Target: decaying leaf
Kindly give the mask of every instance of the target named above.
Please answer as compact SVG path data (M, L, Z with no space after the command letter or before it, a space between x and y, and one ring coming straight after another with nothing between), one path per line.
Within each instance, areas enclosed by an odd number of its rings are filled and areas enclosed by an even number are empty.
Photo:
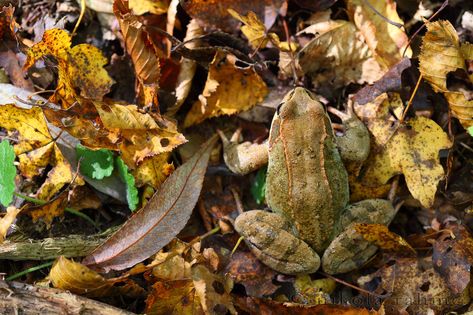
M392 0L371 1L369 6L367 2L361 0L347 0L348 11L353 18L355 24L362 34L365 39L367 44L378 62L382 65L384 69L389 69L402 59L402 55L408 43L408 38L402 27L404 23L397 14L396 9L396 3ZM407 48L405 56L410 57L412 54L411 48ZM392 24L397 22L397 26Z
M10 131L18 130L18 142L14 147L16 153L20 162L19 169L23 176L31 179L35 176L40 174L49 164L52 168L48 173L48 177L37 192L37 198L44 200L48 200L62 188L66 184L71 183L74 177L71 167L54 141L50 134L44 117L40 108L34 107L30 109L25 109L17 107L13 105L4 105L0 107L0 126ZM83 184L83 180L77 175L75 184Z
M294 284L294 288L296 292L296 296L294 297L294 301L301 304L307 305L311 305L326 304L330 301L328 294L332 293L335 290L336 284L334 280L328 278L312 280L309 275L298 275L295 280Z
M139 286L131 280L126 280L125 283L120 283L120 286L115 286L115 282L106 279L94 271L81 264L68 259L63 256L58 257L50 271L49 277L54 287L69 291L73 293L90 297L98 297L111 296L119 294L131 297L138 297L143 295L145 291Z
M269 41L275 45L275 46L279 46L280 43L279 38L276 33L268 33L263 23L259 19L257 15L250 10L246 16L241 15L233 9L229 9L228 12L235 18L240 21L244 24L241 28L242 33L247 37L251 45L255 49L260 49L265 48Z
M170 241L185 225L199 197L205 172L212 148L218 138L214 136L188 161L176 169L144 207L132 217L112 236L92 253L84 259L83 263L98 269L106 270L121 270L132 266L142 261L158 251Z
M449 224L446 229L433 245L433 252L432 257L434 268L443 278L451 291L455 294L459 294L467 288L470 282L471 276L471 268L473 264L473 239L470 233L464 226L455 224Z
M380 248L386 251L403 252L408 251L413 254L416 254L416 251L400 236L390 231L385 225L381 224L372 224L358 223L353 226L356 232L363 236L364 239L376 245Z
M396 174L404 174L408 188L414 198L418 199L424 207L432 206L439 181L444 178L444 171L439 162L439 150L450 148L452 144L447 135L434 121L424 117L416 117L399 126L394 123L387 124L385 115L388 107L384 106L377 119L372 119L367 126L374 138L374 147L371 154L366 163L367 167L363 179L367 184L377 186L385 183ZM381 95L376 101L385 97ZM431 144L426 147L426 143Z
M378 285L374 293L378 293L388 294L383 304L386 312L390 314L401 314L405 312L409 314L425 314L432 310L436 313L444 313L448 310L453 310L461 307L469 302L470 298L468 294L468 290L464 290L459 296L450 291L446 283L438 273L434 269L430 258L421 259L413 258L399 258L370 275L359 278L359 284L368 286L372 283ZM370 282L375 279L376 282Z
M174 170L174 165L168 162L171 153L163 153L158 155L145 159L137 168L132 171L134 177L136 181L136 186L139 187L146 185L149 185L155 189L157 189L164 181Z
M419 69L424 79L430 83L435 92L442 92L447 100L453 113L460 121L462 125L466 128L473 126L473 100L467 99L462 92L449 90L447 83L447 75L452 72L458 69L467 70L465 61L473 59L473 51L470 43L460 44L458 35L453 26L447 21L435 21L437 22L427 23L427 32L424 37L419 58ZM473 82L471 75L470 82Z
M185 128L197 124L208 118L224 115L230 115L249 109L258 103L263 101L264 97L268 94L268 89L264 82L251 66L245 68L241 68L236 65L236 57L219 50L216 54L210 66L207 80L204 89L198 100L193 105L186 117L184 123Z
M262 20L265 16L264 22L266 28L269 29L275 20L280 10L284 10L284 0L242 0L238 1L228 0L179 0L183 8L190 16L198 21L202 27L211 28L219 28L225 31L230 32L234 31L238 26L238 22L229 14L228 9L232 9L241 14L246 15L249 11L253 11Z
M160 75L160 66L157 52L143 24L139 20L130 10L128 0L118 0L114 2L114 13L119 23L127 51L133 62L136 75L140 85L139 95L142 100L140 105L148 106L157 105L157 94ZM154 5L159 2L154 1Z
M90 99L101 100L104 95L109 92L111 86L114 82L103 67L108 62L99 49L93 46L86 44L80 44L71 48L71 37L65 30L59 29L52 29L45 31L42 41L36 44L28 51L27 58L24 68L29 68L39 59L51 54L58 62L58 72L59 77L57 87L54 95L50 98L53 102L61 100L63 108L67 108L73 105L79 95Z
M13 206L11 206L6 209L6 213L0 220L0 244L2 244L7 234L8 230L13 223L15 221L16 217L20 211L21 210Z
M348 21L340 20L335 21L320 21L320 23L325 25L329 22L329 28L325 32L318 35L305 46L301 50L298 55L298 59L301 67L304 72L312 77L313 81L318 85L322 85L328 83L336 88L352 82L361 84L366 82L371 83L379 79L383 73L368 47L362 36L357 30L354 24Z
M158 15L166 13L169 5L170 0L160 0L156 1L150 0L130 0L129 3L130 9L132 9L134 14L139 15L146 13L150 12L149 13Z

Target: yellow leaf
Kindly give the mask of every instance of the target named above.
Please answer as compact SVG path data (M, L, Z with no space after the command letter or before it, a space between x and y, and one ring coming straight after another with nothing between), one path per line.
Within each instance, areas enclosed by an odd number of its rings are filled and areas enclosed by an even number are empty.
M357 223L353 225L356 232L363 236L364 239L376 245L382 249L387 251L402 252L407 250L414 254L417 252L400 236L390 231L385 225L381 224L373 224Z
M130 281L121 286L114 286L114 282L106 279L96 272L81 264L60 256L55 262L50 271L49 277L54 287L72 292L73 293L90 297L98 297L109 296L119 294L126 295L132 297L137 297L143 294L144 290L136 284Z
M48 165L52 167L43 183L36 194L37 198L47 201L57 193L65 185L71 183L74 177L71 167L54 141L49 132L45 118L40 108L36 107L29 109L20 108L13 105L4 105L0 107L0 126L10 131L17 130L19 142L14 147L19 159L19 169L22 175L30 179L41 174ZM46 218L47 224L56 213L63 212L54 210ZM74 184L83 185L84 183L81 177L77 176Z
M71 48L71 37L65 30L59 29L51 29L44 32L42 41L34 45L27 53L27 59L24 68L29 68L39 59L47 55L52 55L58 62L58 83L55 93L51 98L52 101L61 100L63 108L68 108L76 101L76 97L80 95L86 98L95 99L101 99L104 94L108 93L113 81L103 67L107 62L107 60L98 48L87 44L81 44Z
M427 23L427 32L424 37L419 58L419 69L425 80L429 82L435 92L442 92L447 100L453 113L460 121L463 127L467 128L473 125L473 100L469 100L460 92L452 91L448 90L447 83L447 74L461 68L466 71L465 61L473 59L473 44L467 43L460 45L458 36L455 30L449 21L437 21L432 23ZM473 77L470 73L470 81L472 82Z
M375 81L381 77L383 73L379 65L373 57L371 52L353 23L346 21L338 20L337 24L332 23L330 29L312 40L299 52L298 57L301 68L307 74L311 76L314 83L319 86L326 84L328 82L335 87L340 87L353 82L361 84L366 82L371 83Z
M312 280L310 276L306 274L304 275L298 275L295 280L294 287L296 294L294 298L295 302L307 305L307 304L312 305L325 304L329 302L329 298L328 294L330 294L334 291L336 286L336 282L332 279L327 278Z
M68 195L66 190L65 192L58 196L53 200L44 205L37 208L36 207L28 213L32 218L33 222L37 221L41 218L45 222L48 227L50 227L52 220L56 217L62 216L64 214L64 210L67 204L67 197Z
M132 9L134 14L139 15L141 15L148 12L152 14L159 15L166 13L169 6L169 0L129 0L129 5L130 9Z
M15 154L18 155L41 147L46 145L52 141L45 119L40 108L36 107L29 109L24 109L17 107L14 105L4 105L0 107L0 126L8 130L16 130L19 132L18 139L18 143L14 145Z
M277 47L279 46L280 42L278 36L274 33L267 33L266 29L263 23L254 12L250 11L248 13L246 16L241 15L232 9L228 9L228 12L236 19L240 21L244 24L241 28L242 33L247 37L250 43L253 48L258 49L265 48L269 40Z
M11 206L7 208L7 212L0 220L0 245L4 240L8 231L8 230L16 218L16 217L20 211L21 210L13 206Z
M397 174L404 174L408 188L414 198L418 199L424 207L432 207L439 180L444 179L444 171L439 162L439 150L450 148L452 144L447 135L434 121L424 117L416 117L395 129L383 119L375 119L369 128L375 138L380 139L389 139L385 145L375 150L366 163L367 167L363 180L375 185L384 184L393 176Z
M240 68L235 65L236 59L233 55L227 54L219 50L216 54L210 66L207 80L202 95L199 96L199 100L195 102L185 119L184 123L184 127L188 127L192 125L197 124L208 118L224 115L228 115L235 114L241 111L247 110L263 100L268 93L268 89L265 83L252 67Z
M347 6L350 13L353 17L354 23L363 35L367 44L378 62L386 69L392 67L402 59L402 55L408 43L408 37L403 29L390 23L388 23L384 17L397 24L404 25L396 11L396 3L392 0L386 0L370 1L371 7L367 5L366 1L360 0L347 0ZM409 47L406 51L405 57L412 57L412 52Z
M146 158L132 173L135 179L135 183L137 187L148 185L156 189L160 186L163 181L174 171L174 167L172 163L170 164L167 162L170 156L170 153L164 153L156 155L150 158Z

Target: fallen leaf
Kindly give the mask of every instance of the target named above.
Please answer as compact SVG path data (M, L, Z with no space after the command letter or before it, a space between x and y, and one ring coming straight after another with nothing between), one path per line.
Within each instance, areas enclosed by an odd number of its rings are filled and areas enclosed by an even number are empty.
M400 253L408 251L415 255L416 251L400 236L390 231L389 231L388 227L382 224L372 224L358 223L353 226L356 232L363 236L364 239L374 244L380 248L386 251L392 251Z
M168 163L169 158L171 154L169 153L162 153L155 156L146 159L135 168L132 172L136 182L136 187L141 187L145 185L149 185L155 189L157 189L174 170L174 166L172 163Z
M260 49L265 48L268 42L270 42L277 47L279 46L280 42L279 37L274 33L268 33L263 23L259 19L257 15L250 10L246 16L241 15L233 9L228 9L228 12L236 19L240 21L244 24L241 28L242 33L247 37L249 41L251 46L255 49Z
M384 308L387 314L427 314L429 311L440 314L444 313L448 310L453 310L467 304L470 300L467 289L460 296L450 291L446 283L438 273L433 269L431 257L421 259L413 258L399 258L386 265L377 271L367 276L363 276L359 278L358 283L363 287L370 288L370 291L380 294L388 294L383 303ZM377 285L374 291L372 284Z
M136 77L139 81L140 89L139 93L142 97L142 106L157 105L157 93L159 85L160 71L160 66L157 52L150 37L145 27L135 15L130 10L128 0L114 0L113 11L119 23L126 49L132 60L134 66ZM140 3L144 5L143 1L135 1L135 3ZM160 2L153 1L154 5Z
M439 150L450 148L452 144L447 135L434 121L424 117L416 117L397 127L386 124L385 120L379 119L375 120L368 127L380 146L368 159L366 163L367 167L363 180L373 185L383 184L396 174L404 174L409 191L423 206L428 208L432 206L439 181L444 178L444 171L439 161ZM426 147L426 143L431 144Z
M331 25L329 30L317 36L301 49L298 55L299 63L303 71L311 77L315 84L320 85L328 84L327 82L335 88L340 87L352 82L361 84L366 82L371 83L380 78L383 74L378 64L373 57L371 52L353 23L342 20L335 20Z
M449 224L433 245L433 250L432 257L434 268L443 278L451 291L455 294L459 294L467 288L470 282L471 276L470 270L473 264L473 240L472 236L464 226L455 224Z
M119 286L115 286L115 282L106 279L96 272L81 264L68 259L61 255L54 263L50 271L49 278L55 288L69 291L73 293L90 297L103 297L117 295L122 295L132 297L139 297L145 294L145 290L130 280L126 280L124 284L122 281Z
M207 80L203 91L199 98L199 100L195 102L185 118L184 125L186 127L199 123L208 118L215 117L222 115L230 115L249 109L258 103L263 101L264 97L268 94L268 89L266 85L259 75L255 72L254 68L250 66L243 68L236 66L236 57L219 50L216 54L210 66Z
M42 41L36 44L28 50L26 63L23 68L27 69L33 65L36 61L47 55L52 55L58 62L58 82L54 95L49 99L53 102L61 100L63 108L67 108L73 105L78 95L95 100L101 100L104 95L109 92L111 86L114 82L103 67L108 62L99 49L93 46L86 44L80 44L71 48L71 37L65 30L59 29L51 29L44 32Z
M77 157L81 160L80 165L80 169L81 173L89 177L96 179L102 179L111 175L113 171L114 167L114 160L113 153L109 150L104 149L94 150L89 149L79 144L76 148Z
M106 270L121 270L132 266L142 261L158 251L170 241L185 225L199 197L205 172L212 148L217 139L214 135L191 159L175 170L145 206L132 217L113 235L102 245L84 259L83 263L98 269Z
M466 128L473 126L473 100L467 99L462 92L449 90L447 86L447 75L455 70L460 69L467 71L466 64L467 59L473 59L473 52L471 44L467 43L460 45L458 35L454 28L449 21L426 22L428 31L423 38L421 53L419 57L419 70L425 80L429 82L435 92L442 92L447 100L453 113L460 121L463 127ZM470 82L473 82L471 75Z
M138 192L135 185L135 179L129 172L128 168L122 159L118 157L115 160L115 166L119 174L121 179L126 185L126 199L130 210L134 211L139 203Z
M332 279L327 278L312 280L310 275L298 275L294 282L294 287L296 294L293 299L294 302L306 305L313 305L326 304L330 302L329 295L334 291L336 286L336 282Z
M7 140L1 140L0 145L0 203L6 207L12 202L15 189L15 183L16 169L14 165L15 155L13 147Z
M218 28L228 32L234 31L238 26L238 22L229 14L228 9L232 9L241 14L247 15L249 11L253 11L261 19L265 18L264 23L266 28L269 29L274 22L280 11L285 9L285 0L242 0L238 1L228 0L180 0L181 5L188 15L196 19L203 28Z
M373 1L368 5L367 1L359 0L347 0L347 6L349 13L353 19L355 24L362 34L365 39L367 44L378 62L382 65L384 69L389 69L400 61L403 57L402 55L408 43L408 38L402 27L404 23L400 18L396 10L396 4L393 0ZM409 46L405 51L405 56L412 57L412 51ZM398 24L398 26L392 25L393 22ZM391 22L386 21L387 18Z
M133 10L133 13L137 15L141 15L145 13L149 13L158 15L166 13L169 5L170 0L129 0L129 5L131 10Z
M13 206L11 206L6 209L6 213L0 220L0 243L1 245L4 241L6 236L9 229L15 220L17 216L20 211L21 210Z

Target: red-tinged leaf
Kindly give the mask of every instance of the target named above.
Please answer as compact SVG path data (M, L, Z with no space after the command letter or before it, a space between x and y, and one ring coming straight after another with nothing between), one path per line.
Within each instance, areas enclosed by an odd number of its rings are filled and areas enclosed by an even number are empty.
M175 170L145 206L133 216L111 237L84 259L83 264L102 271L117 270L122 270L142 261L154 254L167 244L184 228L199 197L205 173L212 148L218 139L214 136L208 141L203 146L191 159Z

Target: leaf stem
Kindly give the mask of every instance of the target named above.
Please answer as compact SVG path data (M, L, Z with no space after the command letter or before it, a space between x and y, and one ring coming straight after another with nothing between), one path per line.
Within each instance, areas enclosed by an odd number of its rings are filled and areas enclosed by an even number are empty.
M29 268L20 272L14 274L6 278L7 281L11 281L29 273L48 267L53 265L54 261L51 261L46 263Z
M96 228L99 229L99 226L90 217L83 213L75 209L74 209L67 207L64 210L67 212L77 216L87 221L91 224ZM47 201L42 200L32 197L16 192L13 193L18 197L30 202L34 203L38 205L44 205L48 203Z

